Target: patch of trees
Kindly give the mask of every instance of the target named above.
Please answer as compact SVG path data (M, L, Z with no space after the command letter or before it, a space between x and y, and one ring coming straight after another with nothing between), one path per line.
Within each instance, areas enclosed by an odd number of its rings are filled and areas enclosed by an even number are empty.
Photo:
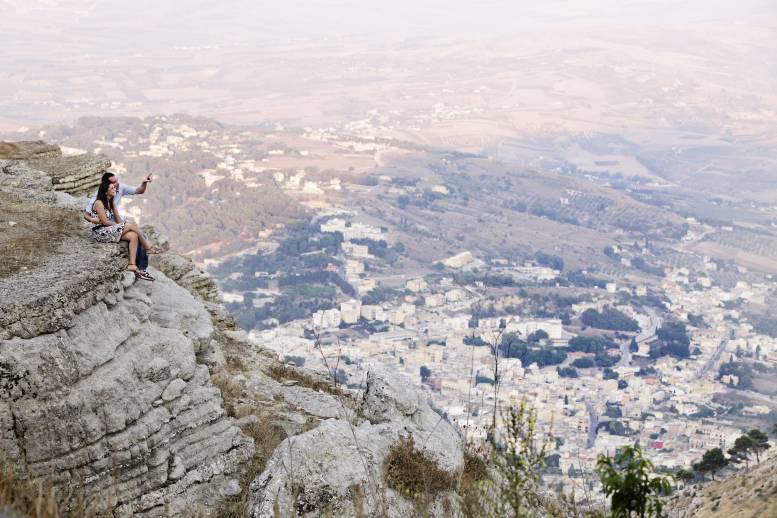
M564 279L568 285L579 287L594 288L606 288L607 280L594 277L585 273L580 270L576 270L565 274Z
M611 355L606 352L602 351L595 354L594 361L597 367L611 367L615 365L620 361L621 357L620 355Z
M702 315L700 315L689 313L687 316L688 323L693 326L699 328L706 328L707 325Z
M676 320L670 320L665 322L656 332L658 340L650 344L650 358L656 358L667 355L682 359L690 357L690 341L685 324Z
M608 367L603 370L603 379L608 380L618 380L619 378L619 373Z
M602 329L633 332L637 332L640 329L637 321L624 313L607 305L600 312L593 308L586 309L581 316L581 320L586 326Z
M605 247L604 247L603 251L604 255L617 262L619 262L621 258L621 256L616 252L614 247L609 245Z
M472 335L468 335L463 338L463 343L466 345L479 347L482 346L487 346L490 344L481 338L482 337Z
M747 363L739 361L733 361L731 360L721 364L719 368L718 378L719 380L726 376L735 376L739 379L736 384L730 384L729 387L745 390L751 389L753 386L753 381L754 375L752 367Z
M615 420L605 421L599 423L597 427L597 431L601 429L605 430L609 433L613 435L625 436L630 435L634 433L634 431L626 427L621 421Z
M526 299L527 303L525 307L526 311L536 317L541 318L560 318L564 324L569 325L571 318L570 309L572 305L589 299L584 296L567 296L556 294L534 293L530 293L524 289L520 289L518 294Z
M336 304L334 300L325 298L305 299L295 292L284 293L260 308L247 307L243 304L235 303L226 304L227 308L235 317L243 329L261 329L267 327L263 321L273 318L282 324L291 321L309 317L315 311L334 308Z
M566 360L567 356L566 348L551 346L541 346L536 343L522 340L519 336L514 333L508 333L503 335L499 345L500 354L504 357L521 359L521 364L527 366L533 363L537 363L541 367L552 365L557 365Z
M777 318L768 315L748 314L748 319L752 322L754 329L757 333L766 335L777 339Z
M557 367L557 372L560 377L565 378L578 378L579 375L576 369L572 367Z
M554 221L575 225L579 224L578 220L572 215L567 213L560 204L556 205L549 202L534 202L528 208L528 213L540 217L545 217Z
M618 345L612 341L600 336L577 336L569 340L568 347L569 352L583 352L592 354L602 352L607 349L611 349L618 348Z
M362 304L367 305L377 305L392 300L396 299L406 294L405 290L403 290L392 288L379 286L374 288L365 294L362 298Z
M572 361L572 366L578 368L590 368L594 367L594 360L589 357L582 357L576 359Z
M637 256L631 260L631 265L635 268L649 274L661 277L665 275L663 268L656 266L651 265L641 257Z
M667 309L666 301L659 296L653 293L649 293L645 295L637 297L636 296L631 298L631 301L635 304L646 307L652 307L663 311Z
M617 419L623 417L622 409L620 405L615 403L610 403L606 403L606 408L605 415L613 419Z
M658 371L652 366L648 366L646 367L641 367L635 374L635 376L640 377L653 377L658 375Z
M706 451L703 455L702 459L698 462L693 464L693 470L701 474L710 473L714 481L715 478L715 474L729 464L720 448L713 448L713 449Z
M516 286L517 284L511 275L503 274L490 273L486 274L480 274L473 272L457 272L454 276L454 280L461 285L472 285L477 282L481 282L485 285L491 287L501 287Z
M748 466L752 455L756 456L756 462L760 463L760 455L772 446L769 444L767 434L758 429L751 429L750 431L742 435L736 439L733 447L728 450L731 462L738 463L744 462Z
M318 225L306 222L292 226L286 230L291 235L282 241L275 253L281 256L295 258L305 253L323 249L329 253L334 255L338 252L340 245L344 240L343 236L341 232L334 232L320 233Z
M295 287L298 293L307 297L319 298L324 297L332 299L336 294L332 285L338 288L345 294L352 297L356 295L355 289L345 280L337 274L333 272L321 270L287 275L279 279L278 283L279 287L284 288ZM317 285L322 289L327 288L326 295L320 295L316 292L311 292L312 287Z
M553 269L555 270L562 271L564 267L564 263L563 259L559 256L545 253L540 251L538 251L534 256L535 261L539 264Z

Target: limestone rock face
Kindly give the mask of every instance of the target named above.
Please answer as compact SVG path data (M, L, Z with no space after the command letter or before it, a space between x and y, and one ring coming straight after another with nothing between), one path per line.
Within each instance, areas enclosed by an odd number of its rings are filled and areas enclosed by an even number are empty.
M85 153L80 155L59 157L35 158L31 160L31 165L37 169L44 172L50 176L54 189L58 191L63 191L73 195L92 194L99 185L101 173L111 167L111 162L106 155L102 154Z
M213 279L200 269L194 265L191 259L181 256L172 254L163 254L156 256L152 256L152 262L153 266L163 272L169 277L174 280L179 284L194 292L205 301L219 303L221 299L219 291Z
M301 514L330 512L333 516L384 515L402 517L417 515L412 504L387 487L382 477L383 462L392 446L402 437L412 436L417 446L429 453L442 469L456 475L463 469L463 456L460 438L454 428L431 409L417 392L413 391L411 382L402 376L384 371L374 371L369 374L363 400L362 414L369 418L358 423L343 407L339 418L327 419L313 430L287 439L276 449L265 470L250 486L251 498L250 515L255 518L272 517L278 508L283 515L295 512Z
M61 157L62 153L59 146L48 144L40 140L38 141L0 142L0 159L9 160L19 160L42 159Z
M229 474L251 455L253 447L225 414L218 389L211 386L207 367L195 363L196 342L207 339L211 318L188 292L160 274L154 285L137 283L116 294L112 304L101 301L73 317L71 328L26 339L17 337L0 342L0 362L7 375L21 377L22 382L2 393L0 449L15 455L14 460L32 477L52 477L55 483L65 485L72 481L88 481L87 494L98 498L101 492L110 491L119 515L177 515L209 494L216 495ZM183 311L179 319L171 318L169 302L174 298L182 302Z
M188 291L158 271L156 283L137 281L126 272L125 246L93 243L87 226L79 227L79 213L61 203L78 205L74 199L54 193L50 177L29 164L17 162L0 166L0 210L5 202L25 208L25 223L44 231L52 228L51 210L62 210L63 216L75 218L75 232L46 236L55 245L11 275L0 275L0 451L24 476L50 479L55 486L68 490L80 487L88 501L116 516L191 516L199 508L212 513L227 491L234 491L235 474L253 454L253 441L242 433L225 412L219 389L212 385L208 367L198 362L197 352L212 345L217 335L208 308Z

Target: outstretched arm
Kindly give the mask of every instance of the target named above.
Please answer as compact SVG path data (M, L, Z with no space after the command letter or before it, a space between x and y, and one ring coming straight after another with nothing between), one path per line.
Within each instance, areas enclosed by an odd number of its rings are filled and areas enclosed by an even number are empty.
M143 194L146 190L148 182L149 183L153 180L152 173L149 173L144 179L140 186L136 189L135 194Z

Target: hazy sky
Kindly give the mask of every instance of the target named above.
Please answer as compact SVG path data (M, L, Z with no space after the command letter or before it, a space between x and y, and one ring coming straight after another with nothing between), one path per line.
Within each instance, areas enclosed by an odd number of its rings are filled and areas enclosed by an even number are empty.
M733 66L725 72L769 87L777 71L760 65L771 57L777 33L777 0L477 0L133 0L0 0L3 23L0 62L0 125L9 127L90 114L143 112L137 100L148 110L184 110L227 118L224 107L234 100L230 115L245 111L235 103L250 98L254 109L280 96L330 94L374 80L363 69L375 64L400 68L374 76L397 81L404 77L428 83L433 72L443 81L453 69L461 69L461 56L455 47L478 48L484 66L500 73L495 48L505 51L538 41L556 52L551 59L560 62L576 52L587 52L591 39L638 39L627 44L665 53L655 67L676 62L674 54L682 51L707 64L705 69ZM283 120L287 112L258 113ZM343 94L342 103L362 103L366 93L357 102ZM349 66L361 67L359 77L350 75ZM640 60L640 50L620 50ZM379 81L367 97L381 94ZM109 107L100 103L116 101L121 107Z
M239 0L138 0L47 1L13 0L1 2L5 27L23 28L31 42L36 38L64 44L71 38L87 38L100 45L108 45L115 49L179 42L183 44L199 44L226 41L258 42L304 38L324 38L355 36L378 40L443 36L490 37L496 34L541 29L545 26L582 26L660 24L682 24L703 21L738 21L766 25L777 23L777 3L773 0L547 0L542 2L514 0L279 0L263 1Z

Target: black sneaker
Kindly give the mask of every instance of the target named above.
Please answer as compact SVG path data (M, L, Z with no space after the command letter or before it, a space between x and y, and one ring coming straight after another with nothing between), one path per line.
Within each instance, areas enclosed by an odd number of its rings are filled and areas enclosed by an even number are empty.
M148 281L155 281L154 277L149 274L146 270L141 270L135 273L137 279L140 279Z

